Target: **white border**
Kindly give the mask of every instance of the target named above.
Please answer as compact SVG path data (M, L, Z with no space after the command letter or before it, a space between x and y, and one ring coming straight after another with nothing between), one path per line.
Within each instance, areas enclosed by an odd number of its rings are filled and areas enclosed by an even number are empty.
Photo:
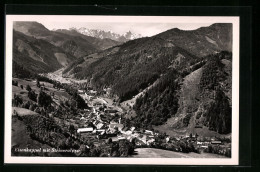
M5 63L5 108L4 153L4 163L40 164L139 164L162 165L238 165L239 161L238 154L239 156L239 17L208 17L194 16L188 17L160 16L79 16L45 15L6 15L6 42L5 46L6 50ZM107 158L73 157L11 157L11 108L12 86L12 61L13 21L36 21L40 17L46 20L57 21L61 21L65 19L68 22L72 21L75 22L80 21L82 22L85 17L93 21L106 22L111 21L141 23L195 23L233 23L233 45L232 76L232 146L232 158L218 159L220 158L145 158Z

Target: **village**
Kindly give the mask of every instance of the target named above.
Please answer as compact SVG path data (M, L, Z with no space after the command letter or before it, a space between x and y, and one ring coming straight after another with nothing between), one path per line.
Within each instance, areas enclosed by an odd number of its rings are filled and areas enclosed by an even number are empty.
M78 126L76 131L82 138L89 139L95 139L94 143L98 146L100 140L110 139L114 142L118 142L122 140L127 140L131 142L135 141L135 146L141 148L153 147L163 149L180 152L186 152L193 151L198 153L205 152L218 154L231 156L229 154L231 150L231 144L229 139L224 138L210 137L206 137L198 136L197 133L192 133L184 135L177 137L171 137L165 134L159 133L158 131L150 130L143 128L141 129L134 126L126 127L122 121L125 121L124 118L125 113L123 109L115 105L114 101L109 102L101 96L97 96L97 91L91 90L86 91L78 89L78 94L84 99L89 106L89 109L84 109L85 114L81 114L75 117L75 122ZM188 144L182 147L179 143L183 143ZM191 150L183 150L186 148ZM187 145L191 146L189 149ZM110 89L104 89L105 91Z

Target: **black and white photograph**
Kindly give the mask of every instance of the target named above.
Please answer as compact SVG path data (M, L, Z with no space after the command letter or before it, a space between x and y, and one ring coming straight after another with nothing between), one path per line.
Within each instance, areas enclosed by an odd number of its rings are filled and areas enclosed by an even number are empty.
M86 16L38 15L6 15L6 47L5 136L5 163L26 163L119 164L206 165L238 165L239 118L239 17L200 17L192 16L188 17L162 16Z

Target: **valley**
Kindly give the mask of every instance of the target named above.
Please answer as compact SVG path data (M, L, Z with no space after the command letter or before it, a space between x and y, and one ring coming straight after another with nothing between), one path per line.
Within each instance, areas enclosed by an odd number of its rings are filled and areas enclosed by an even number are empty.
M206 158L211 157L216 158L231 157L231 140L232 74L232 55L230 51L230 25L214 24L206 28L202 28L192 31L184 31L177 29L172 29L151 37L146 37L120 42L106 38L96 38L74 30L49 30L39 23L18 23L14 26L14 60L12 91L12 124L14 128L12 136L13 155L21 156L25 155L14 150L26 148L26 144L21 144L17 138L17 134L23 134L26 141L30 146L34 140L36 147L54 148L61 152L47 153L46 156L108 157L156 157L189 158L196 157ZM16 126L20 126L22 133L18 131ZM42 153L35 153L36 156L42 156Z

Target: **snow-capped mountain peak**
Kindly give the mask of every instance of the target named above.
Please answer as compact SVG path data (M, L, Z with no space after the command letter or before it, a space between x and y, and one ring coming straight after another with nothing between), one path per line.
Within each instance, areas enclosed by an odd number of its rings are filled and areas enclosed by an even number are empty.
M136 39L142 37L142 35L133 33L130 31L127 32L123 34L114 33L113 31L106 31L98 29L90 29L83 27L77 29L73 27L68 30L74 30L80 33L85 35L102 39L106 39L107 38L118 41L123 42L127 42L125 41Z

